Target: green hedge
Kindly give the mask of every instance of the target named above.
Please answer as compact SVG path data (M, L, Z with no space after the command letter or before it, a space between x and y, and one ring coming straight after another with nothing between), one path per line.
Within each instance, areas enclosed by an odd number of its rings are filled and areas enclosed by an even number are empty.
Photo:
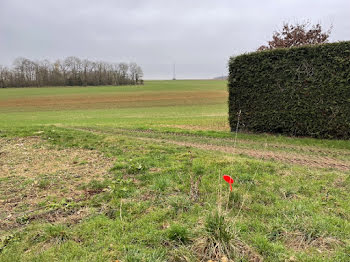
M251 53L229 58L229 119L231 130L236 130L238 112L241 111L240 122L240 127L247 131L258 132L278 133L296 136L308 136L320 138L331 138L350 139L350 41L313 46L309 46L285 49L278 49Z

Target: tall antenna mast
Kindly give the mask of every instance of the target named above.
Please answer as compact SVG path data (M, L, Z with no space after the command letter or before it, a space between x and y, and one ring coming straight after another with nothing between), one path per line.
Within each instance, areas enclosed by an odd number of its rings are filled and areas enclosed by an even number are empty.
M176 71L175 73L176 69L175 62L173 65L173 80L176 80Z

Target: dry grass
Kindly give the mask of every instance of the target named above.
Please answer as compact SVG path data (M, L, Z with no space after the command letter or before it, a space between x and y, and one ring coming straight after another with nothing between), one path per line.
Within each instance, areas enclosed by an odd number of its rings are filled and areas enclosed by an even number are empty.
M319 253L327 252L331 252L338 246L342 246L343 244L340 240L330 237L323 237L321 236L313 238L299 231L295 231L297 232L285 232L282 237L283 241L285 242L286 246L296 251L307 251L307 250L312 248L316 249Z
M55 207L61 204L63 207L79 201L89 196L89 192L82 189L82 186L93 180L102 180L108 175L108 171L112 167L113 159L104 156L96 151L70 148L60 149L50 146L39 138L33 137L26 138L0 139L0 204L0 219L1 217L0 229L9 228L33 219L43 219L48 221L67 220L67 218L73 220L77 220L89 212L83 207L76 207L66 211L51 209L47 211L47 205Z
M211 130L220 131L229 131L230 129L230 127L228 123L225 118L225 120L221 122L217 121L213 121L209 126L206 122L206 125L195 125L191 124L185 125L175 125L177 124L171 125L162 125L160 126L166 127L170 127L177 128L185 130L198 131L213 131ZM212 116L210 115L205 115L208 116ZM222 115L217 115L220 116L224 116Z
M208 216L205 223L202 226L204 229L200 237L196 239L193 248L194 253L201 258L201 261L236 261L237 258L240 261L245 260L243 261L260 262L264 259L252 248L241 240L238 236L232 220L227 218L228 216L222 213L213 213Z

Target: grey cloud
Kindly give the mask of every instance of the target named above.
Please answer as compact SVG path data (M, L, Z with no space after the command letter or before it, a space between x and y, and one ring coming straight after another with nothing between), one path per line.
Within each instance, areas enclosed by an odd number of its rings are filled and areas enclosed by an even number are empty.
M79 57L113 62L126 61L135 61L143 67L146 78L172 78L172 63L176 61L178 78L208 78L225 74L227 61L229 56L255 50L259 46L269 40L273 30L278 29L284 21L294 22L307 19L313 22L322 22L326 27L333 23L334 29L331 37L332 41L349 40L350 32L350 23L348 17L350 6L349 0L280 0L247 0L243 1L183 0L174 1L158 0L143 0L116 1L100 0L59 0L0 0L0 64L9 65L18 55L34 59L48 59L52 60L72 55Z

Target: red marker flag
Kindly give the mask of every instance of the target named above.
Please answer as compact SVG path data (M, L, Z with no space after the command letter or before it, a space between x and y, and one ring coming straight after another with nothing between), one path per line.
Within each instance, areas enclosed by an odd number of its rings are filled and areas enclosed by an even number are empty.
M224 175L223 177L226 182L230 184L230 191L232 191L232 185L234 182L234 180L229 176L228 175Z

